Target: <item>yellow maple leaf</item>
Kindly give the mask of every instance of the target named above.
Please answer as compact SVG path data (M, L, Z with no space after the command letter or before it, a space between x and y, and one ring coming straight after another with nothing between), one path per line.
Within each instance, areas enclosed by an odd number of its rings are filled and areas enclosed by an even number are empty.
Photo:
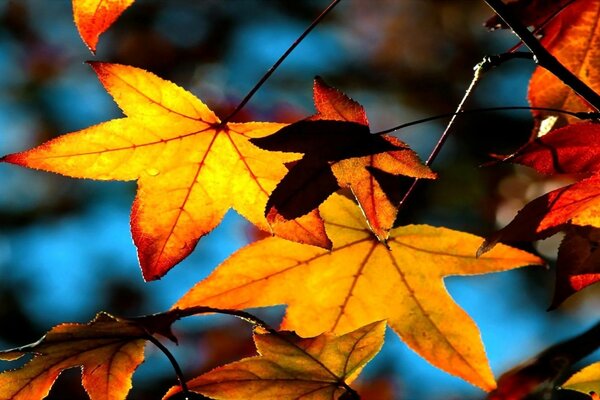
M256 122L223 124L207 106L189 92L144 70L119 64L91 63L101 82L127 116L59 137L31 150L2 157L2 161L75 177L108 180L138 180L138 190L131 214L132 232L144 278L148 280L157 279L192 252L199 239L218 225L228 209L232 207L250 221L263 230L271 229L263 213L269 194L287 171L284 164L300 156L261 150L248 140L271 134L286 124ZM323 247L331 247L317 211L298 219L275 224L271 228L279 236Z
M189 389L215 399L230 400L269 400L273 399L284 400L302 399L311 400L327 400L336 399L348 392L348 386L359 374L362 369L380 350L384 342L385 322L376 322L340 336L327 333L311 338L301 338L292 332L262 333L255 333L254 338L259 356L247 358L212 370L188 382ZM164 398L168 398L182 390L178 387L170 390Z
M476 324L450 297L443 283L444 276L481 274L512 269L520 266L541 263L540 259L526 252L502 245L478 259L474 254L483 239L466 233L423 225L401 227L391 231L386 247L367 227L363 216L353 202L339 195L333 195L320 209L334 247L330 251L274 238L268 238L245 247L230 257L206 279L200 282L173 306L182 308L199 305L239 309L284 304L288 306L282 328L294 330L302 336L313 336L325 331L344 333L374 321L386 319L394 331L416 352L433 364L486 390L491 390L495 386Z

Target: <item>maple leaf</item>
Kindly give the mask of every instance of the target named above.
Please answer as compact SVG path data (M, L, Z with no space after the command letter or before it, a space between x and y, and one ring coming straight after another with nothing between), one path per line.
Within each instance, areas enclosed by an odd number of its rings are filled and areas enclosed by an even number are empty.
M579 173L591 173L600 172L600 124L587 122L570 125L554 130L543 136L538 138L524 146L515 156L511 157L511 161L531 167L544 174Z
M286 172L285 163L295 159L298 155L269 152L257 148L247 139L265 136L282 128L285 124L256 122L221 124L217 116L203 103L189 92L144 70L119 64L91 63L101 82L127 116L59 137L31 150L2 157L2 161L76 177L106 180L138 180L138 190L131 214L132 232L144 278L148 280L157 279L192 252L199 239L217 226L230 206L264 231L271 229L262 212L271 191ZM282 237L324 247L331 247L321 220L316 211L297 220L271 224L273 232Z
M555 18L550 22L544 30L544 36L541 42L561 63L594 90L600 91L600 58L597 53L600 46L600 0L576 1L566 8ZM531 79L529 87L529 100L532 107L546 107L574 111L591 111L590 106L573 91L549 71L541 67L537 67ZM550 117L557 119L555 126L576 122L576 117L560 115L545 111L533 111L534 116L538 122Z
M178 301L174 307L205 305L238 309L283 304L288 306L282 328L294 330L301 336L313 336L325 331L344 333L374 321L386 319L395 332L415 351L434 365L487 390L494 388L494 380L487 361L476 325L462 309L452 301L443 284L444 276L480 274L507 270L525 265L542 263L540 259L523 251L503 246L478 259L473 255L482 239L466 233L423 225L399 227L392 231L386 246L377 239L366 224L362 215L353 202L339 195L332 195L320 208L333 247L331 251L274 238L268 238L250 245L237 252L222 264L206 279L200 282Z
M0 360L14 360L32 352L35 357L19 369L0 373L0 399L5 400L37 400L47 396L54 382L63 369L82 366L82 384L92 400L113 400L124 399L131 387L131 377L136 368L144 361L144 346L149 333L139 324L116 318L105 313L99 313L94 320L87 324L64 324L56 326L37 342L27 346L0 352Z
M317 77L314 82L314 102L317 113L306 119L287 126L271 136L250 140L256 145L266 150L304 153L304 157L292 166L270 196L265 212L270 221L296 218L314 209L339 188L350 188L366 217L373 232L382 240L386 239L397 215L397 206L390 199L396 198L395 193L386 193L376 178L377 172L421 178L436 178L435 174L419 160L418 156L404 143L391 135L374 135L370 133L368 120L363 107L340 91L326 84L321 78Z
M345 387L358 376L362 369L380 350L384 342L385 321L373 323L340 336L327 333L311 338L301 338L292 332L262 333L255 333L254 339L259 355L219 367L188 382L189 389L216 399L244 399L265 400L278 399L282 400L293 399L329 400L340 398L348 391ZM178 387L170 390L164 398L168 398L182 390Z
M72 0L74 20L80 35L84 42L92 52L96 52L96 47L100 35L106 31L116 20L135 0Z

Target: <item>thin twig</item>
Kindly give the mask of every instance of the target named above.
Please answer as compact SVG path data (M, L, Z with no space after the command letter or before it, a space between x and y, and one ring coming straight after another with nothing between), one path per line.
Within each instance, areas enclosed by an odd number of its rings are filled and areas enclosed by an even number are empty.
M482 76L483 71L488 70L488 64L486 64L486 59L483 61L477 64L474 69L474 74L472 80L457 108L437 143L425 163L425 165L430 166L436 158L441 150L449 135L450 131L468 99ZM416 177L398 205L398 211L402 208L409 196L411 195L420 179Z
M182 309L177 308L167 312L164 314L171 314L178 320L185 317L202 314L213 313L234 316L243 320L257 327L259 327L271 333L277 331L264 321L250 313L240 310L228 309L224 309L205 306L196 306L193 307Z
M386 129L382 131L372 133L372 134L379 135L386 134L408 127L440 119L477 113L488 112L518 110L526 110L545 111L565 114L584 120L595 119L600 118L600 113L575 112L561 109L542 107L516 106L498 106L500 107L479 108L464 110L457 112L441 114L420 119L401 124L391 128Z
M294 42L262 77L232 112L226 117L225 117L221 123L223 125L230 121L250 100L260 88L270 77L275 71L292 52L305 38L323 19L341 0L333 0L329 5L307 28Z
M531 51L534 54L537 64L546 69L577 93L595 109L600 112L600 95L597 93L570 71L549 52L545 49L536 37L514 16L509 8L500 0L484 0L512 30Z

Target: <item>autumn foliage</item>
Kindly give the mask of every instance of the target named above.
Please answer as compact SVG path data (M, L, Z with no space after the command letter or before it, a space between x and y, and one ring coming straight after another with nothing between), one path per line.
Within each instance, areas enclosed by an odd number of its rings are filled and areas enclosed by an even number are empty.
M383 345L386 325L419 356L433 365L488 392L490 399L523 399L538 390L559 385L585 393L600 392L600 367L594 363L566 380L570 366L598 346L589 332L546 351L523 367L510 371L496 382L476 322L452 299L443 282L446 277L494 273L546 263L537 255L499 242L532 242L564 231L556 267L556 289L550 308L556 308L571 295L600 280L600 132L596 99L582 97L561 73L538 65L529 83L529 101L533 109L534 130L504 162L523 165L549 176L569 174L575 183L546 193L525 205L508 225L484 238L445 227L398 224L398 216L412 192L396 182L400 179L434 182L439 174L430 168L437 151L425 162L392 131L372 132L364 106L318 76L313 83L314 114L294 122L231 122L253 92L230 114L219 117L202 100L175 84L136 66L94 61L89 64L124 116L43 142L34 148L2 157L2 162L78 178L138 182L131 213L131 231L144 281L158 280L193 252L198 242L219 225L228 209L233 209L268 236L237 251L163 313L131 319L100 313L88 324L60 324L35 343L0 352L0 359L14 361L30 353L34 356L20 368L0 373L0 400L33 400L45 398L62 370L80 366L82 384L91 399L125 399L132 385L132 374L143 361L147 341L169 354L161 339L177 340L170 328L177 319L208 313L232 314L252 324L257 355L223 365L185 382L178 371L179 384L165 390L164 399L195 393L215 399L359 399L361 394L350 385ZM519 0L504 8L499 1L487 1L500 14L485 22L490 29L530 25L542 45L588 89L600 90L600 0L542 1ZM73 0L74 21L85 43L93 53L101 36L134 1L116 0ZM244 309L286 305L285 317L276 330Z

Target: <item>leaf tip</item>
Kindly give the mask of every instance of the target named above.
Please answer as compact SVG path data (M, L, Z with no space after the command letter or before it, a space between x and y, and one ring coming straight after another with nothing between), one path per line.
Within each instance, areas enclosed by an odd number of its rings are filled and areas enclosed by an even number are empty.
M319 86L327 87L329 86L325 81L320 75L316 75L314 78L313 85L316 90Z
M100 37L95 37L97 38L94 38L89 41L84 40L84 42L88 48L91 53L95 56L96 55L97 45L99 38Z
M172 266L164 265L166 263L154 260L152 256L147 256L141 252L138 247L138 260L144 282L150 282L160 280Z
M23 166L26 166L26 163L25 158L22 153L13 153L0 157L0 163L6 163Z
M99 76L101 72L105 70L107 65L111 65L109 63L91 60L89 60L84 63L88 64Z

